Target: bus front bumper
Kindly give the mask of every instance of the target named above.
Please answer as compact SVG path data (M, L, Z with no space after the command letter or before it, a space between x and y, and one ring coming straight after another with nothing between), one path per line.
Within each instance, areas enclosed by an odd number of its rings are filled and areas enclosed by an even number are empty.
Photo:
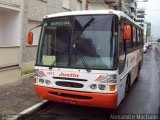
M99 107L104 108L115 109L119 106L117 104L118 102L118 95L117 93L111 94L94 93L90 92L80 92L74 91L62 90L58 89L50 88L39 86L35 86L35 90L38 97L51 101L60 102L71 104L87 106Z

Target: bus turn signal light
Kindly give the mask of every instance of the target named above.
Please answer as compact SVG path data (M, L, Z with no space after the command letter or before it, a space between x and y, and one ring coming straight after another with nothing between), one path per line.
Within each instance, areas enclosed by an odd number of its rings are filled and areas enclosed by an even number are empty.
M111 91L115 91L116 89L116 85L109 85L109 90Z

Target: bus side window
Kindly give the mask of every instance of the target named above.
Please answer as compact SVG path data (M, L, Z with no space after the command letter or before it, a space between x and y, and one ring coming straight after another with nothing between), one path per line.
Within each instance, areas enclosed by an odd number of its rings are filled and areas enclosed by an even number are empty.
M133 45L132 39L133 38L126 40L125 41L125 52L128 52L132 50L132 45L133 47L132 43ZM132 28L132 32L133 34L133 30ZM129 25L130 25L130 24L129 23ZM131 26L132 26L132 25L131 24Z
M125 24L124 21L121 21L120 28L119 42L119 74L120 74L124 71L125 65L125 45L124 42L125 44L124 37L124 28Z
M140 31L141 30L137 29L137 45L140 46L141 46L140 39Z
M143 44L143 30L140 30L139 37L140 42L140 46L144 45Z
M132 33L133 37L132 35L133 41L133 47L136 47L137 45L137 37L136 39L137 35L137 31L135 27L133 27L133 33L132 31L133 35Z
M124 40L123 36L124 30L124 24L122 23L120 27L120 33L119 46L119 53L122 54L124 53Z

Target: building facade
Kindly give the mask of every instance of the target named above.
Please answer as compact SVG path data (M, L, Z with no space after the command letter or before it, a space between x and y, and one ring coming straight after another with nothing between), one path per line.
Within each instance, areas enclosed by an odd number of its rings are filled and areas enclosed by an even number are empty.
M138 8L137 11L137 17L136 22L143 27L145 22L145 9L143 8Z
M151 42L151 22L145 22L147 26L146 35L146 37L145 41L147 42Z
M136 0L128 0L129 8L129 16L135 21L136 21L137 15L137 10L136 12L137 7L137 3Z
M116 9L116 4L117 0L88 0L84 1L88 4L85 4L88 6L84 7L87 9L85 10L99 10L112 9Z
M19 79L21 75L20 72L20 52L21 48L20 43L21 45L21 41L22 19L21 0L0 0L0 85L9 83L14 82L14 81Z
M138 8L137 11L137 15L136 22L141 26L144 28L144 41L146 44L147 41L147 37L148 39L147 35L147 31L148 27L147 26L147 22L145 22L145 8Z
M151 41L151 22L149 22L145 21L145 8L138 8L137 11L137 18L136 22L144 28L144 42L148 42Z

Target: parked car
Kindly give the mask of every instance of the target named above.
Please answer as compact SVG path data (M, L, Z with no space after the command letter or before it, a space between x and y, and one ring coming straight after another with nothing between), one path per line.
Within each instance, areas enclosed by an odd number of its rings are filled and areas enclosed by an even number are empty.
M143 50L143 52L146 53L147 51L147 47L144 43Z
M144 42L145 47L148 48L149 48L149 45L147 41L145 44Z
M148 42L148 48L151 48L152 47L152 43L150 42Z

